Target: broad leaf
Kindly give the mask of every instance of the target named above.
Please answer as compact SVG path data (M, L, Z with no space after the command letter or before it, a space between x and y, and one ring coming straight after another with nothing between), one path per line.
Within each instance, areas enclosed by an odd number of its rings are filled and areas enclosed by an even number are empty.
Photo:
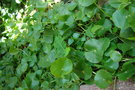
M87 80L91 78L92 74L92 67L91 69L90 65L86 64L85 63L83 72L84 74L84 79Z
M109 59L105 61L104 64L105 69L112 71L117 70L119 66L119 63L117 62L112 61L114 60Z
M94 81L97 86L101 88L106 88L113 82L111 73L110 73L105 70L101 70L97 71L97 72L94 78Z
M81 6L85 6L86 7L91 5L97 1L95 0L77 0Z
M135 18L135 13L134 13L130 15L129 16L127 19L128 26L132 28L135 33L135 20L132 18Z
M98 40L96 39L91 39L86 41L84 45L84 48L89 51L94 50L96 50L96 52L101 54L101 57L103 55L104 51L107 51L105 50L109 47L110 43L110 40L107 38L102 38Z
M135 61L135 60L131 60L131 61L124 63L124 66L123 64L122 69L120 73L118 73L118 76L120 80L126 80L133 76L134 74L135 76L135 65L133 64Z
M16 69L17 76L19 76L19 77L27 70L28 66L27 62L22 62L21 65L20 63Z
M118 43L117 45L120 50L124 53L125 53L130 50L131 50L132 47L131 47L130 43Z
M64 57L66 53L66 44L63 39L62 37L58 36L59 37L55 37L54 45L54 49L56 54L56 57Z
M130 28L126 28L128 29L124 29L120 31L120 37L127 39L132 38L135 36L135 32Z
M98 63L102 60L102 56L97 53L99 52L97 52L93 50L94 51L85 52L85 57L89 62L94 63Z
M112 17L114 24L119 28L124 29L125 27L126 21L126 17L125 12L127 11L123 10L117 10L113 13Z
M110 55L110 57L114 62L118 62L121 61L122 57L122 55L117 51L112 51Z
M55 59L55 53L53 49L52 51L51 51L46 55L45 55L41 53L40 52L39 59L38 66L44 68L49 67L51 64Z
M57 77L63 77L63 76L68 74L72 71L73 65L70 59L66 58L60 58L58 59L51 64L51 68L50 69L52 74Z

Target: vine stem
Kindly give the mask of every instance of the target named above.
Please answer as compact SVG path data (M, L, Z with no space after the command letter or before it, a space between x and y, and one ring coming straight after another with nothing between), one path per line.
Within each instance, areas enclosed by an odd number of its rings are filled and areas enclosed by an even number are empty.
M106 15L111 18L110 15L107 14L96 2L94 4L96 5L98 9Z
M116 84L117 78L115 77L114 79L113 90L116 90Z

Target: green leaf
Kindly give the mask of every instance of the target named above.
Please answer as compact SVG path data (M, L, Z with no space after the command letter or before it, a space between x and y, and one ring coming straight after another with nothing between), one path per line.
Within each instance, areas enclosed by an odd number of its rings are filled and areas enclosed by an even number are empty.
M74 72L80 77L78 78L83 78L85 80L89 80L92 76L92 69L90 65L85 63L86 62L81 61L79 62L75 65L75 69Z
M134 13L130 15L129 16L127 19L128 26L132 28L135 33L135 20L132 18L135 18L135 13Z
M79 90L80 88L81 87L77 84L73 84L70 90Z
M84 66L84 70L82 71L84 74L84 79L87 80L91 78L92 74L92 67L91 69L90 65L86 64Z
M109 16L113 16L112 15L114 12L116 10L107 3L105 4L104 4L103 9Z
M92 5L91 6L84 8L84 13L86 14L88 18L91 18L97 13L98 9L96 6Z
M129 4L130 4L129 0L109 0L109 3L112 7L117 8L123 8L127 6Z
M104 67L108 70L113 71L118 69L119 65L119 63L117 62L112 61L114 60L109 59L104 62Z
M126 38L129 40L135 41L135 37L128 37L130 38Z
M127 11L123 10L117 10L113 13L112 18L112 19L114 23L117 27L122 29L125 28L126 18L125 12Z
M125 53L133 48L131 47L130 43L118 43L117 45L120 50L124 53Z
M112 51L110 55L110 57L114 62L118 62L121 61L122 57L122 55L117 51Z
M111 29L112 25L112 23L109 19L105 19L103 26L105 29Z
M69 26L70 27L74 27L75 20L73 16L69 16L66 21L65 24Z
M101 88L106 88L113 82L111 73L110 73L105 70L101 70L97 71L97 72L94 78L94 81L97 86Z
M86 32L85 32L88 37L95 37L93 33L91 31L92 25L91 25L87 28Z
M121 2L120 0L109 0L109 3L112 7L117 8L120 6Z
M80 33L74 33L73 36L74 39L78 39L80 35Z
M43 37L43 42L48 43L49 43L49 44L53 42L53 31L49 30L45 30Z
M73 10L76 8L77 4L78 3L71 1L73 2L70 2L67 6L68 9L72 11Z
M16 69L17 76L19 76L19 77L27 70L28 66L27 62L22 62L21 65L20 63Z
M49 83L47 81L43 81L45 82L42 82L41 87L44 89L49 89Z
M95 25L91 28L91 32L94 33L98 30L102 28L102 26L100 25Z
M132 38L134 37L135 33L131 28L126 28L128 29L124 29L120 31L120 37L127 39Z
M90 25L86 31L86 35L90 37L95 37L97 35L97 31L100 31L101 30L103 26L99 25L94 25L93 27L91 26Z
M80 80L76 73L73 72L71 73L72 81L76 81Z
M30 61L29 66L32 67L34 66L37 61L37 58L35 54L31 55L33 56L30 56L28 61Z
M54 7L58 13L59 15L58 16L70 15L71 12L69 11L67 7L64 7L66 6L62 3L60 3L55 6L57 7Z
M59 37L55 37L54 45L54 49L56 54L56 57L60 57L58 58L63 57L64 57L66 53L66 44L63 39L62 37L58 36Z
M96 39L91 39L86 41L84 45L84 48L89 51L94 50L96 50L96 52L101 54L101 57L103 55L104 51L107 51L105 50L109 47L110 43L110 40L107 38L102 38L98 40Z
M47 54L51 51L52 45L51 44L43 43L43 47L42 48L45 54L46 52Z
M46 55L45 55L42 53L40 53L39 58L38 66L44 68L49 67L51 64L55 59L55 53L53 49L52 51L51 51Z
M57 77L63 77L63 76L68 74L72 71L73 65L70 59L66 58L60 58L58 59L51 64L51 68L50 69L52 74Z
M46 6L47 8L47 3L43 0L39 0L35 1L36 3L36 8L38 8L40 10L45 10Z
M123 64L121 72L118 73L118 76L120 80L126 80L133 76L134 74L135 76L135 65L131 63L135 62L135 60L132 60Z
M97 53L97 52L93 50L94 51L85 52L85 57L89 62L94 63L98 63L102 60L102 56Z
M99 63L102 59L104 53L109 46L110 44L110 40L107 38L102 38L98 40L94 39L91 39L85 42L84 47L87 51L88 51L90 52L85 52L85 58L90 62L95 63Z
M68 45L71 45L74 41L74 39L70 38L68 40Z
M8 83L8 85L10 88L14 88L17 82L17 77L10 77Z
M80 5L86 7L91 5L97 1L95 0L77 0Z
M9 53L13 55L15 55L20 51L18 49L12 46L11 46L9 50Z

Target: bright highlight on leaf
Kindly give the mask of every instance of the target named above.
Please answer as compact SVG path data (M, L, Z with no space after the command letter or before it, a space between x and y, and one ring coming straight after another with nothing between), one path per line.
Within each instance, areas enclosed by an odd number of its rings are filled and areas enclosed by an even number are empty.
M122 57L122 55L117 51L112 51L110 55L110 57L114 62L118 62L121 61Z
M21 0L15 0L16 2L17 3L19 4L23 1Z

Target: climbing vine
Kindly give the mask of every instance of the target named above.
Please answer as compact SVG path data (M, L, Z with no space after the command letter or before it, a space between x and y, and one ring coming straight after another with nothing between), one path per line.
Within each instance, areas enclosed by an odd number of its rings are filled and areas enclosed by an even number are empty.
M58 3L55 3L51 0L2 0L0 10L0 75L0 89L3 90L41 90L79 90L79 86L83 84L95 84L101 88L107 88L111 83L112 85L114 79L125 80L131 78L135 79L135 34L135 4L134 0L71 0L66 3L62 2Z

